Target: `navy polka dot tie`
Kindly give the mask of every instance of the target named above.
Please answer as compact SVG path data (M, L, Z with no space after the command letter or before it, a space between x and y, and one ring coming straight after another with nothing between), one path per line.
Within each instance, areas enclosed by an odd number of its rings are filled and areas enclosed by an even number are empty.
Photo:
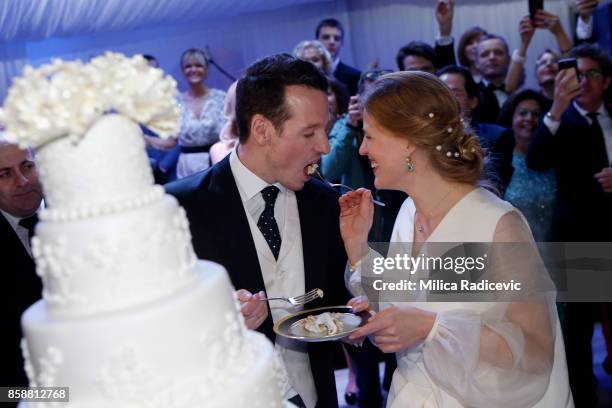
M274 217L274 207L276 199L280 190L275 186L268 186L261 191L265 204L265 208L263 212L260 216L257 225L268 244L275 258L278 259L281 245L281 238L277 223Z

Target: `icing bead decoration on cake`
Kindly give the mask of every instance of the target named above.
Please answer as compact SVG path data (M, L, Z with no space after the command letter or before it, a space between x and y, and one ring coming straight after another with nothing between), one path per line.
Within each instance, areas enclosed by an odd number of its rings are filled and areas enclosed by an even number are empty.
M80 61L68 62L57 60L36 69L28 66L24 69L23 76L14 80L0 114L0 121L6 125L6 139L23 147L38 147L58 138L67 136L76 143L98 119L110 112L116 112L146 126L163 138L176 135L178 131L180 112L176 102L176 81L169 76L165 76L161 70L149 67L141 55L129 58L117 53L108 52L102 56L94 58L86 65Z

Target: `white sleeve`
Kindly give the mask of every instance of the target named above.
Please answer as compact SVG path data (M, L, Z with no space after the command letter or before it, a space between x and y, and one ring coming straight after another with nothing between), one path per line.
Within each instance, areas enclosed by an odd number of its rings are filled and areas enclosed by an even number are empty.
M560 121L554 121L547 115L545 115L543 121L544 124L548 129L553 136L555 135L560 125Z
M589 17L587 22L584 22L580 16L577 20L576 29L576 35L579 40L583 40L587 39L591 37L593 32L593 15L589 16Z
M454 40L454 38L450 35L447 36L439 35L437 37L436 35L435 41L438 46L448 46L452 44Z
M497 408L531 406L538 402L547 390L554 359L554 346L557 318L554 297L548 293L540 297L535 296L523 301L490 303L490 307L457 309L438 313L433 327L423 345L424 364L431 378L464 406L493 406ZM496 229L495 242L528 242L532 240L529 228L519 213L509 213L503 216ZM502 271L506 274L515 272L510 268L504 267ZM544 273L533 269L524 273ZM549 279L541 276L542 284Z

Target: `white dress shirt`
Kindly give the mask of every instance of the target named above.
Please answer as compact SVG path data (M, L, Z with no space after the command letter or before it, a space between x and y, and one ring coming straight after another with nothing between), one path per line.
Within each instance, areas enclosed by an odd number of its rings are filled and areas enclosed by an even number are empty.
M608 165L612 166L612 119L602 103L597 111L598 115L597 118L602 130L604 137L604 143L606 148ZM547 114L543 121L553 136L555 135L559 127L561 122L551 120ZM573 105L580 115L584 117L590 126L592 124L592 120L588 115L587 117L588 112L580 107L574 100Z
M334 72L335 72L340 61L338 54L335 58L333 57L332 56L331 63L330 69L331 71L332 76Z
M29 233L28 229L18 224L23 218L16 217L2 210L0 210L2 214L7 220L9 224L15 232L19 239L30 256L32 257L31 247L30 246Z
M576 27L576 36L579 40L583 40L587 39L591 37L593 32L593 16L591 15L585 23L580 16L577 20Z
M267 243L257 225L257 221L265 208L265 202L260 191L269 185L245 166L239 159L236 146L230 154L230 166L240 194L256 249L266 291L267 297L289 297L305 293L304 267L300 223L296 197L294 192L277 183L274 185L280 189L274 207L274 214L282 240L278 260L275 259ZM284 398L289 399L298 393L307 407L315 407L317 396L305 343L293 341L277 336L275 350L280 357L285 369L286 379L283 389ZM270 301L271 316L274 322L301 309L294 307L283 301ZM243 271L248 274L253 271Z

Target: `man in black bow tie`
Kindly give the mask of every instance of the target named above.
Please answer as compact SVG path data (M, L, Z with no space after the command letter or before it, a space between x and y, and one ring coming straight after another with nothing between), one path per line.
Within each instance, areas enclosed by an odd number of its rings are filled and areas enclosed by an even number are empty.
M25 309L40 298L42 287L40 279L35 273L35 266L31 254L30 241L37 218L36 214L41 204L43 195L32 151L22 149L5 141L0 134L0 230L2 283L0 293L0 299L4 345L1 352L0 386L27 386L28 382L23 367L23 361L20 346L21 337L20 318Z
M504 83L510 62L510 56L507 43L503 37L493 34L489 34L481 37L478 43L476 52L477 60L477 66L482 74L483 80L478 84L480 92L480 102L478 111L475 112L475 116L481 123L497 123L500 109L508 95L504 87Z

